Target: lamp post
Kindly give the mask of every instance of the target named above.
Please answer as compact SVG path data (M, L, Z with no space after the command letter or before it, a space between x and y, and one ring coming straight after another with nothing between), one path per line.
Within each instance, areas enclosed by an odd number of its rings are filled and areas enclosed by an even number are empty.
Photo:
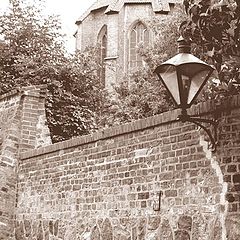
M191 116L187 114L187 109L190 108L206 83L214 70L214 68L209 65L201 60L190 53L190 45L182 36L178 40L179 53L175 56L158 66L154 71L158 76L160 80L164 85L171 96L176 106L181 109L181 113L177 119L183 122L192 122L203 128L210 138L212 150L215 151L216 147L217 129L217 121L212 119L203 119L198 116ZM212 135L211 130L201 123L207 123L211 124L214 128L214 135Z

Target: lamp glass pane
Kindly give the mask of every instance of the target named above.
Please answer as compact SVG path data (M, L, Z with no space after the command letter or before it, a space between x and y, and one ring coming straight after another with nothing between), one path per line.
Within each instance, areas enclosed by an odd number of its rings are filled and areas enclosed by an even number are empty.
M199 90L202 86L203 85L206 78L209 73L209 69L202 71L194 75L191 79L191 83L188 96L188 100L187 103L190 104L193 99L198 92Z
M182 87L180 88L181 90L180 89L181 93L181 100L182 102L181 101L182 106L186 106L187 101L189 93L191 82L191 78L190 80L189 76L183 75L181 75L181 81Z
M171 66L167 65L165 66L163 66L163 67L159 73L159 74L164 82L169 91L177 104L179 105L180 103L180 99L179 90L177 74L175 66Z

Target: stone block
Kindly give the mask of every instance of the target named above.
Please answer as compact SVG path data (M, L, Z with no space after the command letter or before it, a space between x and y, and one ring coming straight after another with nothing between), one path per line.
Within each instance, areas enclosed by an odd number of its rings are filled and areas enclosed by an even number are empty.
M101 232L102 239L111 240L113 240L113 230L112 225L109 219L107 219L109 218L105 219L102 225Z
M227 236L226 236L228 240L235 240L240 239L240 214L238 213L236 214L230 214L227 216L226 223Z
M186 231L191 231L192 227L192 218L189 216L180 216L178 222L178 228Z
M168 220L167 219L163 219L160 226L159 233L159 240L173 240L173 234L172 229Z
M190 238L189 233L183 230L177 230L176 232L175 230L174 237L175 235L175 240L190 240Z

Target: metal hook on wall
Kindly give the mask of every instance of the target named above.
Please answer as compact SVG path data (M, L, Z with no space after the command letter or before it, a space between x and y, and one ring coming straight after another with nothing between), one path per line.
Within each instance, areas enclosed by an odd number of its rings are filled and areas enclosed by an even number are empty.
M159 199L158 200L158 204L157 201L154 201L153 208L154 211L160 211L161 209L161 201L163 193L162 191L159 191L159 196L158 194Z

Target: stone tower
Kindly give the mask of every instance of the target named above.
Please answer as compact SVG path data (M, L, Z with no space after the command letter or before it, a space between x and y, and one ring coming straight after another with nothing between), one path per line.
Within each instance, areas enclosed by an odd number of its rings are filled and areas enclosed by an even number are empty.
M105 68L101 74L103 82L106 88L111 88L111 84L117 84L129 70L142 65L143 61L137 52L136 46L142 41L146 46L153 42L154 35L148 27L146 23L153 18L160 18L169 13L174 6L179 0L97 0L76 22L78 29L75 36L76 38L76 49L83 51L89 44L94 45L99 43L101 47L101 61L105 63Z

